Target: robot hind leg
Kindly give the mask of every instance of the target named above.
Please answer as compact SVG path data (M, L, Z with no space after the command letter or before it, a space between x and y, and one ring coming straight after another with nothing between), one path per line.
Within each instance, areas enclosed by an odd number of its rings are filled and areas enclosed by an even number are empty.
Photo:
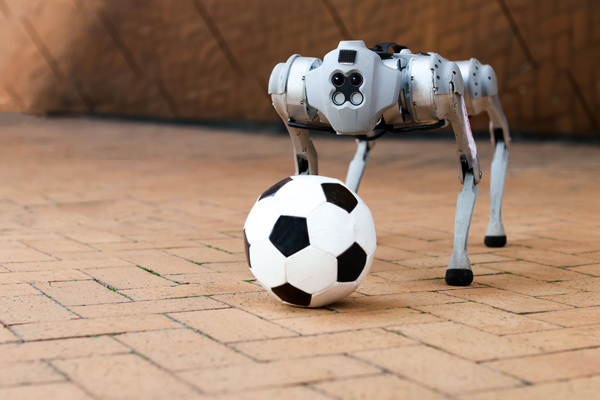
M507 241L505 232L501 217L501 209L508 158L508 146L510 142L510 134L507 120L505 116L498 96L497 81L495 73L492 67L488 65L483 65L476 59L457 62L464 80L465 94L465 102L470 115L476 115L485 111L490 119L490 126L491 142L496 147L491 167L490 198L490 219L484 241L486 247L503 247Z

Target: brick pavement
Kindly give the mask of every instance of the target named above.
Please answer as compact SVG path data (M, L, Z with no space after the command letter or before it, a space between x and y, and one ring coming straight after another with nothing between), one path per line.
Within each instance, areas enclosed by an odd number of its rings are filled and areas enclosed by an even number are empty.
M488 173L482 181L468 245L476 279L469 288L447 287L442 280L451 250L455 200L460 188L455 173L454 144L449 140L432 141L381 139L375 148L360 193L374 214L379 245L372 271L358 291L345 300L322 309L309 310L280 305L256 284L245 263L240 228L258 193L292 172L290 143L284 134L88 119L45 119L0 113L0 399L58 398L73 399L189 398L234 399L284 398L291 399L590 399L600 391L600 219L597 212L600 189L599 146L517 141L511 149L503 215L510 244L501 249L487 249L482 242L488 219ZM322 174L342 178L354 147L351 139L316 136ZM492 152L486 140L478 143L486 173Z

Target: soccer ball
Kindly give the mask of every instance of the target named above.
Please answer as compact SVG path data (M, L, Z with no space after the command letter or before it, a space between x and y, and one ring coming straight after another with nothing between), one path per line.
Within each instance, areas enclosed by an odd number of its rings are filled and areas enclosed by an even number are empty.
M337 179L313 175L300 175L287 178L274 185L261 195L250 212L244 226L246 256L252 273L260 284L275 297L287 304L306 307L320 307L337 301L351 294L366 276L372 263L376 245L376 234L371 212L362 200Z

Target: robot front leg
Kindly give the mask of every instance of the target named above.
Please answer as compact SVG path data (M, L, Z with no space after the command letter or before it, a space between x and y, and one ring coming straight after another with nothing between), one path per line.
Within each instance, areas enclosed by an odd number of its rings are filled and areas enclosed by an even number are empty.
M473 275L467 251L468 236L478 190L476 184L480 181L481 175L477 150L471 131L465 102L463 96L457 94L452 100L453 107L449 107L448 118L452 125L457 141L457 152L459 164L459 177L464 186L458 197L455 218L455 227L453 251L446 271L445 280L448 285L455 286L466 286L472 283Z
M286 122L286 126L289 132L293 145L295 157L295 175L318 175L318 162L317 153L312 141L308 130L290 127Z
M473 172L467 172L464 177L463 189L458 196L455 218L455 230L453 252L448 267L446 271L445 280L448 285L455 286L468 286L473 280L473 275L467 252L467 246L468 236L478 190L475 184Z
M350 163L345 183L347 187L356 192L357 192L360 183L369 158L370 152L375 142L360 139L356 139L357 146L357 150L353 159Z

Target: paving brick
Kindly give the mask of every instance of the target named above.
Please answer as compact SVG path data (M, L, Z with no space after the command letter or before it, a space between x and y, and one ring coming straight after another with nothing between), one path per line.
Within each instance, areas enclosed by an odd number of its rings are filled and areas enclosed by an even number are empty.
M157 242L155 241L151 242L139 241L124 241L111 243L99 244L93 246L101 250L110 252L115 251L150 249L166 249L197 246L198 244L189 240L175 239L166 239Z
M561 239L561 240L546 238L534 238L530 239L523 239L512 243L528 248L531 248L548 250L570 254L583 253L591 252L600 250L600 245L593 243L578 242ZM587 257L589 256L585 254L580 254Z
M243 260L242 256L229 253L211 248L207 246L200 247L175 249L169 249L168 252L188 260L199 263L218 262L226 262L239 261Z
M379 245L376 250L375 254L375 258L380 260L393 261L404 260L417 259L422 258L422 255L417 253L407 251L383 245Z
M147 288L165 286L172 286L174 283L160 276L155 275L141 268L133 266L127 267L89 269L85 272L100 281L117 289Z
M394 271L390 271L375 273L373 275L392 281L397 282L420 280L437 279L444 279L447 268L445 267L436 267L432 268L423 268L407 270ZM500 273L497 271L486 267L482 265L473 266L473 271L475 276Z
M0 321L7 325L22 324L27 323L51 321L63 321L80 318L51 299L43 295L34 295L32 296L4 297L0 297Z
M9 329L3 326L0 326L0 344L13 342L19 340Z
M593 251L595 252L585 253L583 254L584 256L598 260L600 260L600 251Z
M405 379L390 375L377 375L373 376L323 382L313 385L318 389L336 398L342 398L348 400L364 400L368 399L389 400L395 400L401 398L407 400L441 400L446 398L445 396L425 387Z
M77 400L91 400L93 398L87 394L73 383L52 383L50 384L38 384L31 386L21 386L4 388L0 388L0 398L7 399L32 400L36 400L41 398L48 399Z
M181 377L208 393L219 392L233 392L257 388L298 384L344 377L351 377L379 373L380 369L366 364L349 357L341 356L327 356L323 357L278 361L266 363L255 363L247 365L205 369L180 373Z
M411 268L401 266L393 262L389 261L374 259L371 268L370 273L389 271L407 270L405 271L411 270Z
M46 363L42 361L32 361L34 362L4 364L0 365L0 387L34 384L44 383L65 381L65 377L58 373L50 366Z
M197 392L171 375L136 355L135 354L85 358L69 360L59 360L51 362L54 366L99 398L116 399L147 398L165 398L188 399L202 398Z
M41 294L39 290L32 286L28 284L7 284L3 285L0 285L0 297L9 297L29 295L37 295Z
M22 241L31 247L44 253L49 254L62 253L87 251L94 250L88 246L82 244L70 239L64 238L49 238L45 239Z
M68 269L66 270L49 271L29 272L19 272L0 274L0 285L15 283L31 283L68 281L83 280L89 280L92 278L77 270Z
M43 283L37 283L36 287L41 291L65 306L89 305L96 304L118 303L128 301L127 298L113 291L99 282L90 280L86 281L55 282Z
M406 336L456 355L475 361L514 357L541 353L542 349L524 340L520 340L514 335L500 336L461 324L449 321L425 324L409 325L389 327L385 329L401 333Z
M402 293L419 292L444 291L449 291L456 290L457 287L448 286L443 279L431 279L427 280L412 280L396 282L390 281L369 281L365 280L357 289L357 292L371 296L385 295ZM479 287L482 285L478 282L473 282L472 287Z
M168 330L125 334L117 336L117 340L133 348L137 352L150 359L165 368L174 371L242 364L252 362L249 358L201 334L188 329L178 329L176 330Z
M112 304L77 306L70 307L70 310L85 318L100 318L114 316L141 315L148 314L161 314L171 312L194 311L199 310L210 309L227 308L228 306L204 296L194 297L160 300L153 300Z
M501 250L501 255L512 257L516 259L523 259L537 263L561 267L567 267L590 264L594 263L594 259L580 255L576 256L548 250L540 250L520 248L513 247L515 248L508 248Z
M16 272L49 271L74 269L79 270L102 267L106 268L111 267L119 267L132 266L129 262L112 257L106 254L99 253L95 253L96 257L82 260L72 260L50 261L26 263L13 263L9 264L12 270Z
M38 261L55 260L55 258L31 248L24 247L22 248L0 248L0 259L3 262L25 262Z
M336 332L360 329L378 328L401 324L415 324L438 321L437 317L406 308L394 309L331 314L308 317L302 317L276 320L279 324L304 335L312 334Z
M69 230L62 232L62 235L66 237L81 243L92 244L101 244L119 242L123 241L125 239L121 236L108 232L96 229L84 228L70 228Z
M517 376L529 382L541 382L596 375L600 373L600 348L590 349L579 350L508 360L504 360L486 363L491 367L512 375Z
M463 300L455 297L452 297L444 293L432 292L413 292L411 293L404 293L388 295L368 296L351 296L344 299L329 306L330 309L340 312L345 312L368 311L379 310L395 308L412 307L423 305L443 304L459 302L463 302Z
M556 325L567 327L600 324L600 307L590 307L588 308L576 308L564 310L531 314L527 317L552 323Z
M214 299L259 316L266 319L271 320L283 318L292 318L296 317L320 315L326 315L331 313L331 311L323 308L316 309L312 309L290 306L278 301L271 295L262 288L256 288L260 291L251 292L226 294L210 296Z
M59 340L52 340L33 342L10 343L0 346L0 364L7 363L35 361L41 359L47 360L54 359L64 359L123 353L130 353L130 349L111 338L106 336L99 336L90 338L78 338Z
M231 238L229 239L221 239L201 240L200 242L205 245L210 246L214 248L223 250L232 253L236 253L242 255L244 255L245 252L243 239L239 238Z
M591 399L596 397L600 386L600 376L592 376L594 377L574 379L566 381L537 384L518 388L492 392L486 392L472 395L460 396L460 400L502 400L525 399L565 400L570 400Z
M600 279L592 277L587 277L584 279L573 281L569 281L557 282L557 285L577 289L581 291L594 292L600 292Z
M169 275L165 275L166 278L179 282L186 283L209 283L226 281L255 280L255 278L249 269L245 269L243 272L239 271L233 272L219 272L211 270L199 272Z
M587 326L581 326L565 329L560 329L538 332L534 332L510 335L505 336L510 340L514 340L534 346L548 352L568 350L590 347L600 346L600 334L598 333L599 325L591 325Z
M540 298L571 306L578 307L589 307L600 306L600 298L597 292L581 292L570 293L568 294L556 295L540 296Z
M458 297L467 300L489 305L496 308L516 313L528 313L568 309L569 307L562 304L506 291L494 288L472 288L474 289L456 290L448 292L449 295Z
M266 361L290 358L301 358L322 355L341 354L353 351L394 347L414 344L417 343L395 333L377 329L371 329L327 334L263 340L240 343L235 344L234 347L258 360Z
M574 271L579 271L579 269L584 267L572 267L568 269L548 266L536 263L524 261L515 261L513 262L508 262L494 263L493 265L489 265L489 268L501 271L509 272L513 274L522 275L526 277L544 281L570 280L577 279L585 279L586 276Z
M447 267L450 259L450 255L439 257L429 257L414 259L406 260L402 260L402 262L396 262L400 265L412 268L424 268L443 267ZM449 249L448 253L451 253L451 249Z
M81 319L68 321L33 323L15 326L12 328L14 332L26 341L55 339L123 333L174 328L179 328L181 325L162 315L147 315L143 316L136 316L90 319Z
M186 324L222 342L231 342L292 336L297 336L294 332L241 310L229 308L220 310L211 310L168 314L173 318Z
M396 373L427 386L449 393L469 392L494 388L510 387L518 385L519 381L475 363L427 346L420 345L416 346L408 346L391 349L366 351L353 353L356 357Z
M147 256L125 257L136 264L162 275L177 274L194 273L202 271L211 271L206 268L184 259L175 256L156 252L158 253L151 253Z
M560 294L574 293L574 290L566 287L562 287L556 284L511 274L502 274L500 275L492 275L479 277L477 281L478 283L514 292L532 296L540 296Z
M469 302L465 303L446 304L430 306L420 306L415 308L417 309L444 318L486 331L495 334L523 333L528 332L556 329L558 326L546 322L533 320L525 316L499 310L488 306Z
M596 277L600 277L600 264L591 264L593 265L589 265L578 267L571 267L570 270L573 271L584 274L588 274Z
M253 390L229 394L210 396L216 400L252 400L275 399L298 400L310 399L313 400L330 400L330 397L304 386L295 386L290 387L271 389Z
M107 256L106 254L96 253L97 258L94 258L82 260L71 260L51 261L27 263L11 263L10 266L13 271L19 272L42 271L69 270L73 269L80 270L102 267L106 268L111 267L131 266L132 264L126 261L116 258Z
M260 291L265 290L260 287L243 281L235 282L225 281L206 284L184 284L165 287L160 287L136 289L126 289L118 291L135 300L152 300L176 298L195 296L207 296L228 293L238 293Z

